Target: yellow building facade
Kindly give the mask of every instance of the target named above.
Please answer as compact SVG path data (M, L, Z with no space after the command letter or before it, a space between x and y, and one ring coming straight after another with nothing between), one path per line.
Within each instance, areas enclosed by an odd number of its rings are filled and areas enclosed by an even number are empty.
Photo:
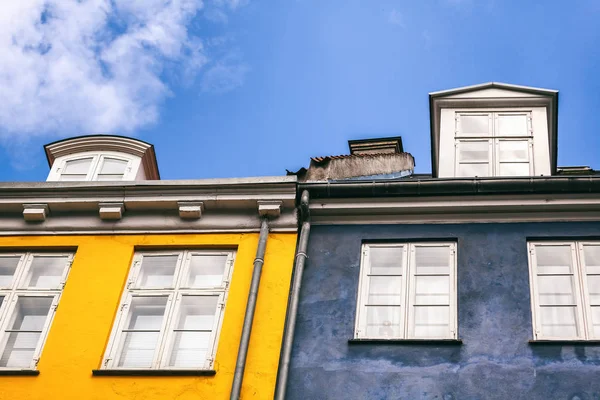
M248 351L243 360L239 399L273 399L296 243L295 182L291 177L197 181L63 182L0 185L0 265L4 256L6 260L56 254L74 255L59 287L61 291L40 342L39 353L30 366L10 367L19 364L19 357L30 357L25 344L19 345L19 336L34 332L12 326L18 306L5 305L0 312L1 340L0 399L227 399L232 393L236 368L240 371L240 351ZM111 361L111 345L119 335L153 335L150 329L132 332L117 323L132 305L125 300L130 291L135 296L135 281L143 272L135 272L140 254L153 255L157 252L179 254L231 254L230 272L222 287L219 320L212 332L215 352L203 367L193 368L194 351L190 350L184 358L183 369L156 354L168 354L176 338L157 343L152 365ZM45 295L31 284L21 287L26 271L12 285L0 290L0 295L15 302L17 297ZM179 294L164 294L174 302L193 294L193 289L182 289ZM250 324L247 348L242 349L242 332ZM171 326L165 322L161 332L178 331L175 320ZM135 342L125 336L117 352ZM266 246L264 254L260 254L261 226ZM202 334L188 329L189 339ZM147 354L148 349L139 348L133 354ZM253 313L248 313L249 304L256 304ZM38 283L50 279L37 275ZM29 277L35 265L29 264ZM253 283L258 290L253 298ZM198 321L197 314L188 321ZM257 274L257 265L263 270Z

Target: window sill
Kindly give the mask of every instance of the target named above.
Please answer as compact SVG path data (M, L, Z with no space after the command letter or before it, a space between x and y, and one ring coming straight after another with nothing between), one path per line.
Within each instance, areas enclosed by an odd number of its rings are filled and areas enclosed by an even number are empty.
M356 345L357 344L381 344L404 345L462 345L462 339L370 339L366 338L364 339L349 339L348 344Z
M555 345L560 346L577 345L581 345L600 346L600 340L570 340L564 339L566 340L529 340L529 344L534 346L543 345Z
M7 369L0 369L0 376L36 376L40 374L39 370L35 370L21 369L22 370L14 369L13 370Z
M97 376L214 376L217 372L214 370L199 370L177 369L146 370L131 369L96 369L92 371L92 375Z

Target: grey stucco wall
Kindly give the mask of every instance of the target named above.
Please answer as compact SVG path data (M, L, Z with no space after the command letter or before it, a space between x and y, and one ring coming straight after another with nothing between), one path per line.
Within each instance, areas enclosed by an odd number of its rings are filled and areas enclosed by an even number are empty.
M527 247L527 238L600 238L600 223L519 223L513 224L323 226L313 226L309 244L309 259L304 274L287 393L287 399L438 399L442 400L519 399L600 400L600 345L530 345L532 332ZM353 335L360 262L360 247L363 240L415 240L432 238L456 240L458 244L458 329L463 345L348 344Z

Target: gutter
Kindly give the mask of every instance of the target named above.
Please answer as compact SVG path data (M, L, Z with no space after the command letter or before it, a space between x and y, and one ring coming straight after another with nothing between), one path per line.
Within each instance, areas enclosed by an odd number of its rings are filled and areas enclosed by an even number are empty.
M310 230L309 195L308 190L303 190L300 201L300 212L301 230L295 257L295 265L291 290L288 304L287 315L281 351L274 397L277 400L284 400L285 398L294 336L300 292L304 267L307 257L306 253L307 249Z
M587 193L600 193L600 175L593 176L564 176L508 178L457 178L409 179L398 181L365 181L342 183L323 182L303 183L298 184L299 191L309 191L312 198L326 198L395 197L440 196L472 195L525 194L564 194Z

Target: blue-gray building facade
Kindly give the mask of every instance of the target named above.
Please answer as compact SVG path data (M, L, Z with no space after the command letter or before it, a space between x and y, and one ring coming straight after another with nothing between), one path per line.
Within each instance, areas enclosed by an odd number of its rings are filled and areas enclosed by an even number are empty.
M596 342L566 342L532 343L532 318L527 240L591 240L600 238L600 222L532 222L514 223L316 225L312 227L307 251L308 257L302 280L286 398L292 400L319 399L539 399L600 400L600 344ZM401 341L353 342L361 260L361 244L366 243L440 241L457 243L457 289L458 341L406 342Z
M464 400L519 399L600 400L600 171L584 166L558 167L558 91L491 82L484 84L430 93L431 173L415 174L415 159L404 151L401 136L349 141L349 154L311 158L310 165L297 171L300 232L276 391L275 400L352 399Z

